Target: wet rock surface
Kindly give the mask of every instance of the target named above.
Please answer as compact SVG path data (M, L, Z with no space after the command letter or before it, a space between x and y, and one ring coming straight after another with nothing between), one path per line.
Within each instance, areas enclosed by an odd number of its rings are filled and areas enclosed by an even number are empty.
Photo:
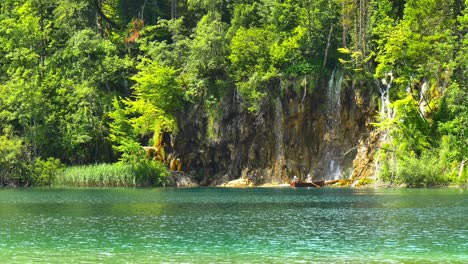
M191 176L186 174L187 173L181 172L171 171L171 174L168 180L167 186L182 187L196 187L199 185L195 182L194 182Z
M202 185L218 185L240 178L258 185L274 182L287 183L295 175L304 180L310 172L314 180L332 180L368 176L372 171L370 159L373 154L373 143L370 132L374 129L370 125L375 115L377 106L372 98L371 92L351 81L346 81L342 73L334 72L328 81L322 81L315 89L304 96L302 91L296 92L292 87L282 94L269 96L262 105L259 113L249 113L234 93L226 95L214 110L209 111L200 105L188 105L178 119L179 131L171 140L171 155L182 160L182 171L188 172L192 181ZM362 166L369 167L362 170Z

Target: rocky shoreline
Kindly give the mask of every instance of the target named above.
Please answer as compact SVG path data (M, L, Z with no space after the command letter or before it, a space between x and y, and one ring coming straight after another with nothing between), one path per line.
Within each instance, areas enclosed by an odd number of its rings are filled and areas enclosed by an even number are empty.
M403 184L396 185L380 182L375 182L372 178L367 180L341 180L327 181L323 187L328 188L407 188L407 186ZM215 185L209 185L209 187L232 188L289 188L291 183L285 182L272 182L260 184L256 184L248 179L244 178L239 178L234 180L222 182ZM188 188L195 187L202 187L192 180L191 177L183 172L175 172L173 171L166 186L169 187ZM460 188L460 186L433 186L430 188Z

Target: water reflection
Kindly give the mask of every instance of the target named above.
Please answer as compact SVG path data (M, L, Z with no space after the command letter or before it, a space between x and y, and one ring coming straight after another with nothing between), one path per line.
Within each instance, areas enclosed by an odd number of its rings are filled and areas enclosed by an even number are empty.
M234 262L307 262L312 259L317 262L358 261L365 259L373 261L467 261L468 225L465 220L468 213L467 193L454 190L318 189L214 189L210 188L180 189L161 189L0 189L0 262L30 262L38 259L47 262Z

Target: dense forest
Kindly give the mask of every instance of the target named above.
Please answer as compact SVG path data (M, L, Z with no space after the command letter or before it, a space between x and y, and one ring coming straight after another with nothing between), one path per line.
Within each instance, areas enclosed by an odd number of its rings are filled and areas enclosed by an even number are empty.
M375 111L368 115L370 132L375 134L378 142L372 146L372 165L380 181L411 186L467 184L468 128L468 13L467 0L232 0L1 0L0 5L0 185L48 185L55 174L62 167L102 163L145 164L145 173L152 168L167 176L164 166L178 168L171 153L175 147L173 138L184 130L182 123L197 117L187 115L200 108L196 113L204 117L204 138L216 137L217 117L223 112L228 101L236 101L244 113L255 121L252 126L261 123L269 105L281 106L293 93L298 101L305 102L304 98L319 92L338 68L343 74L343 81L357 99L361 94L366 104L375 104ZM183 170L190 170L192 165L184 163Z

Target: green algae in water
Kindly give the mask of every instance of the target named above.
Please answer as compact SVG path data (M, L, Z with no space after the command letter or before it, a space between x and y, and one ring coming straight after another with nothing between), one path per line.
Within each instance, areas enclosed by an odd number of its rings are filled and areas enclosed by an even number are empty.
M465 190L439 189L319 189L262 188L242 189L207 188L181 189L168 188L152 189L0 189L0 263L41 262L45 263L94 262L120 263L191 262L201 263L264 262L270 263L351 262L464 262L468 262L468 194Z

